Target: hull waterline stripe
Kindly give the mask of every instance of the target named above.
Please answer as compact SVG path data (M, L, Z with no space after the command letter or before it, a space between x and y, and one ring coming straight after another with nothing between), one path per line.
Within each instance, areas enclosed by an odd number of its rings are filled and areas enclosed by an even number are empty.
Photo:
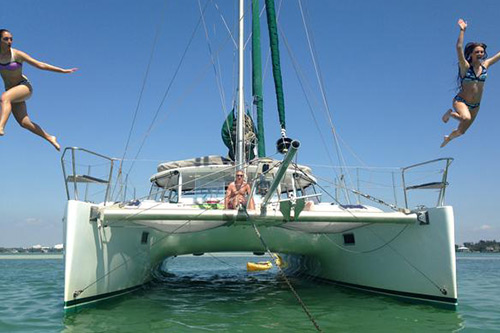
M403 297L407 298L411 298L432 301L444 303L452 305L456 305L458 300L455 298L444 297L431 295L419 294L415 293L392 290L367 286L360 285L344 282L333 280L326 279L312 276L305 274L308 276L312 278L312 279L334 284L345 287L363 290L384 294Z
M79 305L90 302L95 302L95 301L113 297L132 292L140 288L145 285L143 284L136 286L116 291L108 293L102 294L97 295L84 298L67 301L65 302L64 307L67 308L74 306Z

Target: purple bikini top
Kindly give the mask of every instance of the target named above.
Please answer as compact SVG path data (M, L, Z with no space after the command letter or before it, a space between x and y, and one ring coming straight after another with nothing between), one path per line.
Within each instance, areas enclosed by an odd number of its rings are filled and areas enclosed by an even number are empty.
M11 61L8 63L4 64L0 63L0 70L5 70L14 71L19 69L22 68L22 63L15 61L14 57L14 53L11 49Z

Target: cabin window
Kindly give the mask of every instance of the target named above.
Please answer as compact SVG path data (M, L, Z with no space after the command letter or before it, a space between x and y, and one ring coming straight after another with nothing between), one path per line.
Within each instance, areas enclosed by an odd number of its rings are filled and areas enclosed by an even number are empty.
M344 245L355 245L355 238L353 233L345 233L347 234L343 234L344 241Z
M187 204L222 203L225 196L226 188L225 179L218 172L213 174L199 174L191 175L190 181L185 181L183 188L181 199L180 202Z
M178 202L178 190L180 178L180 174L178 171L174 171L163 175L155 179L152 183L151 189L148 198L152 200L163 202L170 202L174 203Z
M141 238L141 244L147 244L148 240L149 233L147 232L143 232Z
M165 195L163 202L164 201L171 203L178 203L178 199L179 199L178 195L178 191L176 190L172 190L168 191L168 195Z

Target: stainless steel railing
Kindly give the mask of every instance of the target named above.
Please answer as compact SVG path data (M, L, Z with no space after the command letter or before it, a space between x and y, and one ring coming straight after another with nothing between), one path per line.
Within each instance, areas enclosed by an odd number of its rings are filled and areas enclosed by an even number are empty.
M447 184L448 170L450 165L453 161L453 158L440 158L412 165L401 169L403 190L404 190L405 207L408 208L408 190L427 189L438 189L440 190L437 203L437 206L443 206L446 190ZM411 185L406 184L405 174L408 170L424 166L425 165L433 164L434 163L445 163L444 170L443 168L442 176L440 181Z
M106 189L104 199L104 204L109 200L111 183L113 174L114 164L117 159L113 158L79 147L69 147L65 148L61 157L61 161L67 197L68 201L72 199L70 188L72 188L73 196L74 200L81 200L79 195L78 184L83 183L87 184L87 186L83 200L87 202L87 192L89 184L96 184L106 186ZM77 165L76 152L86 153L94 158L101 159L109 163L109 170L106 178L104 179L95 177L90 175L91 171L91 167L89 165L86 173L77 173ZM71 167L70 174L67 172L65 163L66 159L66 155L69 151L71 155L71 159L70 163Z

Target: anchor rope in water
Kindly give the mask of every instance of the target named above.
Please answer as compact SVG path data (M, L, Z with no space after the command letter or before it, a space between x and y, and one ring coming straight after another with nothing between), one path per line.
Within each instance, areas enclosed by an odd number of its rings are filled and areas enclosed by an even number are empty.
M323 332L311 313L289 280L283 270L278 263L278 260L275 255L273 255L266 243L262 237L257 227L253 221L251 221L254 229L258 237L265 249L269 256L273 259L278 270L284 279L286 283L299 303L306 314L315 327L318 332Z

